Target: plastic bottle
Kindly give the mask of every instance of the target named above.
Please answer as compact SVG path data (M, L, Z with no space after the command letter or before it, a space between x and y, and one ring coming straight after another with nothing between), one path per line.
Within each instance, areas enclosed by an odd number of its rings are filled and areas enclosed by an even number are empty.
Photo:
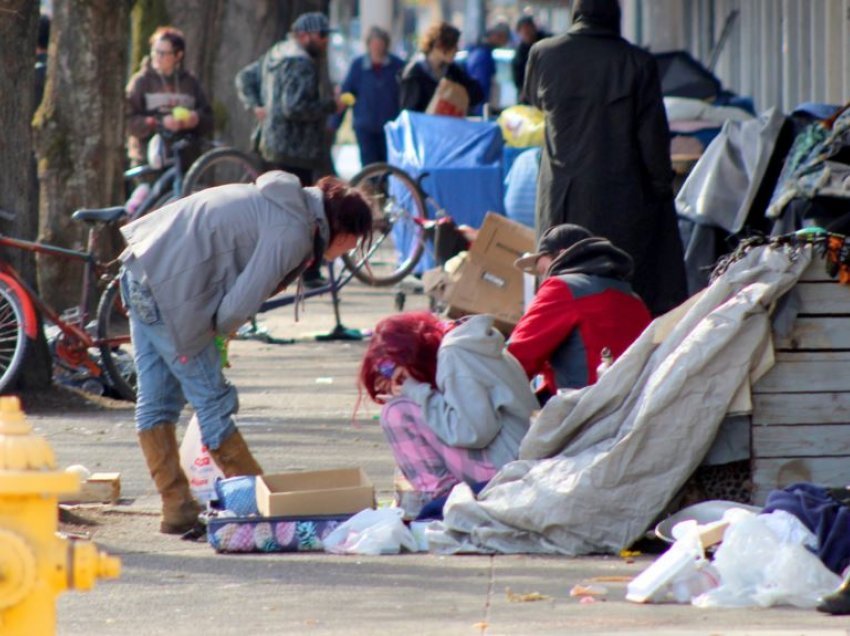
M596 370L597 380L603 376L608 370L613 363L614 359L611 351L608 347L604 347L602 350L600 355L601 361Z
M146 183L140 183L133 191L124 206L128 215L132 216L149 194L151 189L150 184Z

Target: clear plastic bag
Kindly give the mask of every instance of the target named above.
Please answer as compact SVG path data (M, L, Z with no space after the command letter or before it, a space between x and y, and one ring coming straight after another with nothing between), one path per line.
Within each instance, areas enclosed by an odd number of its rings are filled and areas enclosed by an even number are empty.
M693 604L699 607L728 607L790 605L802 608L814 608L820 597L833 591L841 582L840 578L828 570L819 559L803 546L811 542L811 533L792 515L782 510L766 515L747 515L735 520L726 531L723 543L717 551L713 563L721 577L722 585L694 599Z
M188 479L193 496L202 504L216 498L215 487L216 479L224 479L224 474L215 462L202 442L197 415L193 415L182 440L179 453L181 466Z
M378 510L367 509L358 513L331 532L323 541L325 551L337 554L361 554L366 555L397 554L403 550L410 552L418 551L417 542L410 530L405 526L402 520L403 511L398 508L383 508Z

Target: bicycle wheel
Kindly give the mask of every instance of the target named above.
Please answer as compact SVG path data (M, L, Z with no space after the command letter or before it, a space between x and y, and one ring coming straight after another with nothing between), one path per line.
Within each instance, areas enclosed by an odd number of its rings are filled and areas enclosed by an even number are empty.
M384 163L370 164L351 179L351 185L361 188L372 202L374 212L372 236L342 258L345 264L357 279L371 286L389 286L399 282L412 271L421 258L425 247L425 229L420 222L427 218L424 200L415 181L403 170Z
M28 344L28 340L24 324L25 320L22 301L11 287L0 279L0 393L4 392L13 385L22 368Z
M204 189L221 185L236 183L249 183L255 180L260 172L250 156L233 148L216 148L201 155L192 165L186 175L183 184L182 195L187 196Z
M121 298L119 279L115 278L109 284L101 296L97 311L97 334L102 363L112 387L121 398L131 401L136 400L136 391L137 379L133 348L130 338L129 318Z

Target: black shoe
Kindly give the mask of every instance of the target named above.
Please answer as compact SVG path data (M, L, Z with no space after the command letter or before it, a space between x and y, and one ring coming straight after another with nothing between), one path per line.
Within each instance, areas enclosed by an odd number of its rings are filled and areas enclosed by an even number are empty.
M849 576L836 591L822 598L817 608L818 611L834 615L846 615L850 614L850 576Z
M328 279L322 276L320 273L307 271L302 276L304 287L308 289L314 289L328 285Z

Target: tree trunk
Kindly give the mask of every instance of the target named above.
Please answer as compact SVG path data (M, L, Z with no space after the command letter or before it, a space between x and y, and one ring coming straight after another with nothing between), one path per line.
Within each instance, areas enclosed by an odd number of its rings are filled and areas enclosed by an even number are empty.
M0 208L14 214L14 219L0 219L0 232L15 237L31 240L35 238L38 228L37 187L30 120L35 105L35 89L34 56L38 17L38 2L34 0L0 0L0 67L4 68L0 76L0 119L3 123L3 130L0 136ZM30 345L17 389L45 389L50 384L52 367L43 332L39 327L37 340ZM35 284L35 261L31 253L15 250L5 250L4 256L31 286Z
M40 179L40 239L45 242L78 249L85 248L85 229L72 221L70 215L75 209L120 204L123 200L124 133L124 87L126 76L129 21L129 3L124 0L64 0L54 4L47 84L43 100L34 120ZM79 302L82 268L78 262L46 257L38 261L38 279L42 295L58 309L73 306Z

